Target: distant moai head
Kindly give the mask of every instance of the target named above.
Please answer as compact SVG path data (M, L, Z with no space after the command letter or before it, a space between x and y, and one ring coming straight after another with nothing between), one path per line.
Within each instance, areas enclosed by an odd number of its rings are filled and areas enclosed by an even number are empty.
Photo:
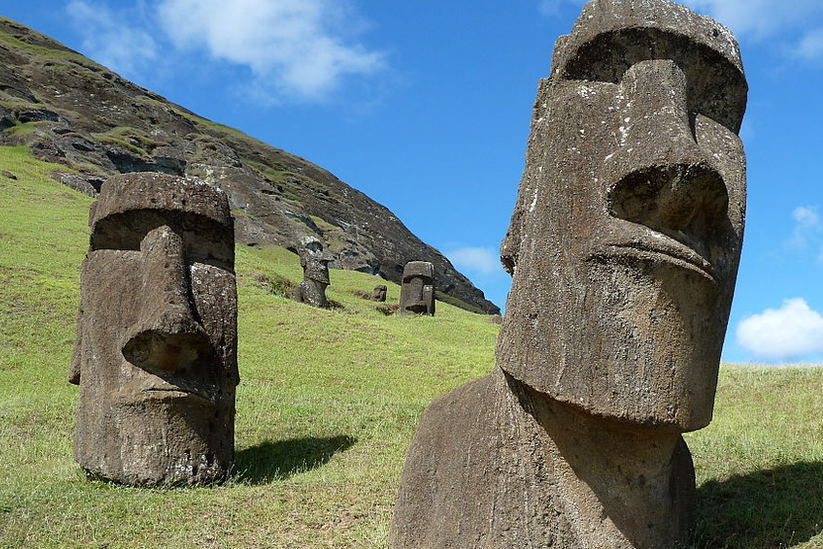
M319 238L312 236L305 236L301 238L300 257L305 279L309 279L326 286L330 285L329 270L328 264L335 259L330 253L326 251L323 243Z
M330 285L329 264L335 258L325 250L323 242L319 238L312 236L303 236L301 240L301 245L299 253L304 274L304 278L298 286L294 295L296 300L317 307L326 308L330 306L325 294L326 288Z
M387 295L387 285L378 285L373 289L372 296L372 300L380 302L385 302Z
M434 276L434 267L432 263L423 261L409 261L404 268L401 288L400 305L400 314L418 314L435 315Z
M497 349L498 363L508 374L550 397L593 415L619 422L667 431L687 431L704 427L711 419L718 367L740 255L745 211L745 157L738 134L746 105L747 87L736 41L728 29L669 0L594 0L586 5L571 34L557 40L550 76L540 82L517 203L501 251L501 262L514 277Z
M234 258L233 226L226 194L203 183L160 174L144 173L114 176L105 182L90 214L90 248L83 263L81 277L81 304L70 381L81 385L74 451L77 462L93 476L135 485L182 484L222 480L233 466L234 444L235 388L239 380L237 365L237 304Z

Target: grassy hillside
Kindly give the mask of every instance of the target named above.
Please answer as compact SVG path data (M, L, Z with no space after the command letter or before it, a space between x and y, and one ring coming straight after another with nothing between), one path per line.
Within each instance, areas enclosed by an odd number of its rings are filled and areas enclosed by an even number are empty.
M92 200L45 177L53 166L31 159L26 148L0 147L0 167L18 178L0 177L0 498L0 548L68 547L92 548L385 548L394 495L405 452L422 410L431 399L465 381L485 374L492 366L497 327L487 319L439 302L435 318L405 318L384 315L358 293L367 292L383 280L352 271L333 271L329 297L341 306L333 311L317 310L277 295L286 278L296 283L302 275L296 257L283 249L238 248L240 360L242 382L238 389L237 470L230 482L216 488L134 489L86 480L71 459L71 440L78 389L66 381L79 293L79 266L87 245L87 208ZM699 478L700 522L695 541L698 548L823 548L823 369L777 369L726 365L722 371L715 423L709 428L689 436ZM400 288L389 283L389 302L397 302Z
M412 259L433 262L437 286L453 304L497 314L500 310L438 251L420 240L395 216L384 207L315 164L224 125L206 119L124 79L104 67L48 37L15 21L0 17L0 146L28 146L37 159L63 165L56 179L92 195L106 178L117 173L148 171L197 176L226 191L239 216L234 237L241 243L265 243L296 248L301 236L321 234L340 268L378 274L399 283L404 265Z

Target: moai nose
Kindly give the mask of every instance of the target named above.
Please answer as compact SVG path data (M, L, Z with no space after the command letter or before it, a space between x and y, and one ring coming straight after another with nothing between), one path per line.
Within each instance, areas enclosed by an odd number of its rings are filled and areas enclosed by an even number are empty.
M639 223L679 240L700 251L713 229L724 221L728 206L728 193L721 175L713 166L709 157L696 142L688 100L688 89L686 76L676 63L670 60L651 60L635 64L625 74L620 84L626 104L619 129L620 148L604 163L604 171L614 183L608 189L609 212L616 217Z
M140 244L143 257L143 281L139 320L131 331L122 348L123 355L129 362L143 369L159 374L168 373L187 368L210 352L211 347L205 330L196 319L191 306L189 294L189 278L186 269L184 240L169 227L164 225L149 232Z

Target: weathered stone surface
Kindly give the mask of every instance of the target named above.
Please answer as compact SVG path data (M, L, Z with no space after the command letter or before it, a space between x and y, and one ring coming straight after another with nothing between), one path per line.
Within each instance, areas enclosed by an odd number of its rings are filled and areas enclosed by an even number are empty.
M201 182L160 174L145 173L114 176L105 183L90 212L91 244L82 267L78 332L69 380L81 387L74 447L75 459L90 475L127 484L146 485L203 483L222 480L233 466L234 442L235 388L239 380L237 365L237 306L232 219L225 194Z
M372 293L372 300L379 302L386 302L387 292L388 289L386 285L376 285Z
M399 310L401 314L423 314L433 316L435 312L434 277L434 268L431 263L423 261L411 261L405 265L402 279Z
M501 249L501 261L514 278L497 346L497 364L492 374L441 397L426 411L408 455L391 532L392 548L617 548L670 549L685 544L693 513L694 485L692 460L680 433L701 428L711 420L718 365L739 261L745 211L745 157L737 134L745 108L747 89L735 40L726 28L669 0L594 0L586 5L571 34L557 40L550 76L539 84L523 175L511 224Z
M61 172L59 173L54 173L53 176L65 185L91 197L96 197L99 191L90 183L88 179L80 177L75 174Z
M10 111L0 106L0 131L5 130L14 126L15 122Z
M440 548L505 549L555 548L570 549L614 548L673 549L678 545L661 544L657 538L672 538L671 533L685 531L691 521L694 496L694 475L689 451L679 434L664 434L652 438L629 430L605 429L595 421L531 389L496 368L491 375L465 385L434 401L424 414L407 457L391 531L391 547L423 549ZM661 462L652 475L643 465L652 458Z
M304 278L295 290L294 299L300 302L309 304L316 307L329 308L329 303L325 294L326 288L330 285L329 264L335 258L326 250L322 241L315 237L308 236L302 238L299 253L304 274Z

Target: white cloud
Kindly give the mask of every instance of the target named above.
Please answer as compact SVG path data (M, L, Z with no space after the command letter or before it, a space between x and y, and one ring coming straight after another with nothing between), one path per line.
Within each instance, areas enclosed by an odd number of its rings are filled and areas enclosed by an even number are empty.
M698 12L712 17L730 28L738 37L747 36L758 40L777 39L778 46L799 57L809 60L823 60L823 28L818 27L823 13L823 0L679 0L684 4ZM558 3L581 5L581 0L539 0L538 8L541 13L548 16L556 15Z
M478 272L482 274L491 274L502 270L497 253L493 250L489 248L473 247L466 247L451 251L446 254L458 268Z
M115 14L105 4L79 0L71 0L66 7L66 12L72 25L83 35L82 47L85 54L111 69L128 77L133 77L143 67L158 58L158 45L151 35L138 27L125 25L124 20L135 19L136 9L126 17L124 13Z
M810 308L803 298L785 299L780 309L767 309L762 313L749 316L740 322L737 327L737 343L754 354L756 359L775 360L795 359L823 352L823 316Z
M364 29L362 21L340 0L161 0L157 8L161 24L174 45L182 49L204 49L214 58L249 67L257 80L256 84L273 88L273 92L307 100L321 100L340 85L345 77L371 75L385 67L386 61L384 52L373 51L355 41L353 35Z
M798 251L805 251L811 245L820 245L820 238L823 227L823 220L820 215L818 206L814 205L796 207L792 212L792 217L795 222L791 237L786 242L787 246Z
M748 114L744 119L738 136L747 144L755 140L757 136L757 132L756 128L757 124L756 119L756 115Z
M823 27L810 27L810 23L819 22L823 14L823 3L819 0L792 0L788 2L781 0L681 0L687 5L696 10L711 16L730 28L739 36L750 36L759 40L774 38L778 39L777 45L795 56L811 61L823 59Z
M822 6L819 0L793 0L789 2L782 0L683 0L683 3L701 12L709 15L728 26L737 34L752 34L761 38L774 34L787 27L805 23L808 19L816 13L823 13Z
M562 0L539 0L538 5L538 9L542 15L548 16L552 16L557 14Z
M821 218L818 210L818 206L802 206L794 209L792 213L793 219L797 222L800 227L819 229L821 226Z
M794 53L799 57L809 60L817 60L823 58L823 27L807 32L795 49Z

